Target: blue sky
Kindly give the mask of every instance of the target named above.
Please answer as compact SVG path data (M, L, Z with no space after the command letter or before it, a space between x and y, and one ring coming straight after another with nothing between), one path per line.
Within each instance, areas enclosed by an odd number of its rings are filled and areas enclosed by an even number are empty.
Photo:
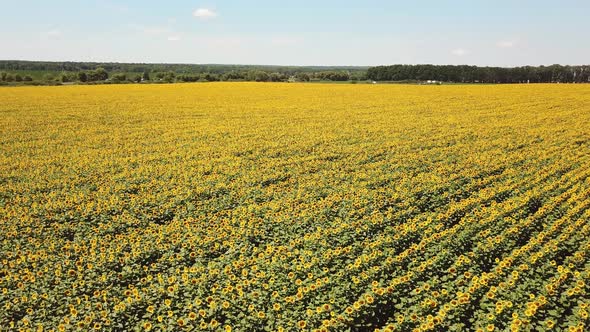
M2 15L0 22L0 59L139 62L261 64L296 65L372 65L401 63L466 64L507 66L551 64L590 64L589 22L590 0L535 0L449 0L379 1L375 0L301 1L175 0L164 1L66 0L43 1L37 0L0 0Z

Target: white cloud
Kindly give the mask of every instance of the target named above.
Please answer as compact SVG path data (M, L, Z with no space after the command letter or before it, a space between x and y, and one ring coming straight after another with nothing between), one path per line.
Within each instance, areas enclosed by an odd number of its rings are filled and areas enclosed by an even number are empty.
M210 9L204 8L199 8L193 11L193 16L198 18L201 19L211 19L217 17L218 15L216 12Z
M50 30L42 32L41 34L43 37L52 39L59 38L62 36L62 33L60 29L50 29Z
M463 56L467 54L469 52L466 50L461 48L457 48L457 49L452 50L451 53L456 56Z
M502 40L497 43L496 46L500 48L509 48L513 47L518 43L514 40Z
M171 35L173 36L168 36L167 40L170 41L177 41L181 40L181 37L177 35Z

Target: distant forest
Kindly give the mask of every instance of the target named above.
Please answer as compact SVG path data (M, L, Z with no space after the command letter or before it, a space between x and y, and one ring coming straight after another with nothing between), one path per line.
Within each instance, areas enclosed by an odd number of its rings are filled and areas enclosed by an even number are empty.
M590 82L590 66L564 66L560 65L542 66L535 67L531 66L515 67L511 68L493 67L482 67L462 65L393 65L389 66L382 66L372 67L367 70L367 77L372 80L379 81L394 81L415 80L419 81L434 80L444 82L471 83L586 83Z
M214 81L346 81L365 80L367 67L341 66L285 66L200 64L154 64L120 63L78 62L56 62L18 61L2 60L0 64L0 81L7 82L23 82L70 83L75 82L86 83L160 82L166 83L181 82Z
M286 66L264 65L237 65L215 64L167 64L123 63L83 62L60 62L5 60L0 60L0 70L26 70L49 71L75 71L94 70L100 67L110 72L134 72L138 73L147 72L166 72L171 71L177 73L197 74L198 73L208 73L221 74L233 71L245 71L256 70L294 74L300 72L313 72L339 70L351 71L353 72L366 71L368 66L363 67L359 66Z
M130 63L63 62L0 60L0 85L94 84L115 83L164 83L187 82L237 81L280 82L311 82L316 81L349 82L353 83L363 81L420 83L429 81L459 83L590 83L590 66L569 66L555 65L534 67L530 66L509 68L497 67L483 67L463 65L397 65L370 67L352 66L280 66L201 64L152 64Z

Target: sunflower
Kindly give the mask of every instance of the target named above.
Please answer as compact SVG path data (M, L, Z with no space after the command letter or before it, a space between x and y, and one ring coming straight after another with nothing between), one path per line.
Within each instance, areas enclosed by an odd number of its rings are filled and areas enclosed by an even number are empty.
M212 319L210 322L210 326L213 328L216 328L219 324L217 320L216 319Z

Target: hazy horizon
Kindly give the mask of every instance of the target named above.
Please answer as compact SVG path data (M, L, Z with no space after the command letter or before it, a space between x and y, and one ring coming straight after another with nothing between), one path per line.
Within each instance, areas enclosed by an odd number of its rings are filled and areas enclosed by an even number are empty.
M60 63L64 62L77 63L98 63L127 64L166 65L184 65L207 66L241 66L264 67L300 67L309 68L314 67L323 68L344 68L348 67L353 68L368 68L378 66L405 65L429 65L442 66L446 65L457 66L466 65L466 66L489 67L510 68L531 66L532 67L536 67L543 66L547 67L552 65L571 66L587 66L590 61L587 63L557 63L533 65L527 64L515 66L474 65L472 64L449 64L417 63L387 63L371 65L332 65L328 64L324 65L316 65L312 64L308 65L286 64L247 63L197 63L175 62L131 62L109 61L90 61L68 60L49 60L11 59L0 59L0 61L12 61L35 62L49 62Z

